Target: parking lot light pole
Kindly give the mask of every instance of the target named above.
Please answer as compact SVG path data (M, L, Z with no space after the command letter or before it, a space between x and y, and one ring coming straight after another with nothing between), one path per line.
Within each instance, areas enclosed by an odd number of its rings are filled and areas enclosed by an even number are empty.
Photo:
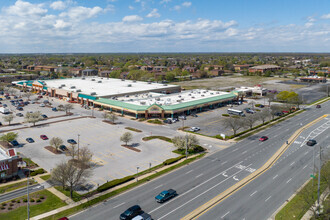
M186 135L186 136L185 146L186 144L185 148L186 146L185 150L186 160L188 156L188 135Z
M78 144L77 142L78 148L78 161L79 159L79 144L80 134L78 134Z
M139 167L137 167L137 173L136 182L138 182L138 173Z

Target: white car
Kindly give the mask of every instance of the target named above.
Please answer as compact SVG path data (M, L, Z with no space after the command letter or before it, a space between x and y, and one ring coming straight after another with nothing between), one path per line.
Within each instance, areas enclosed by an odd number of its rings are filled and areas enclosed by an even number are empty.
M46 104L42 103L38 106L43 107L45 107L45 105Z
M198 127L191 127L189 131L196 132L200 130L200 128Z

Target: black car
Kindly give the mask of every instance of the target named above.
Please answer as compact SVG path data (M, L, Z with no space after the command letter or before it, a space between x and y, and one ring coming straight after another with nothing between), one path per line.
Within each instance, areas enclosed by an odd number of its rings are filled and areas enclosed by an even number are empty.
M64 145L60 145L59 148L60 150L64 151L68 150L66 146Z
M18 140L14 140L10 142L12 145L13 146L18 146L20 144L16 141Z
M66 141L70 144L77 144L77 142L73 139L69 139Z
M40 115L45 119L49 117L48 116L44 114Z
M135 205L129 208L124 212L120 215L120 219L123 220L130 220L136 216L143 213L143 212L140 206L139 205Z
M21 113L17 113L16 116L21 117L25 116Z
M306 142L308 143L305 143L309 146L315 146L313 145L317 144L316 140L312 139Z
M33 143L35 141L31 138L26 138L26 141L29 143Z

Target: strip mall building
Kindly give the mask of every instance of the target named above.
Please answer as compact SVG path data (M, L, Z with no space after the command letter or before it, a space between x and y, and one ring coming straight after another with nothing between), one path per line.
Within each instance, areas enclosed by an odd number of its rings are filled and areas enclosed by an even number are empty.
M116 112L123 115L128 115L137 118L161 118L176 117L183 114L186 115L203 111L209 109L218 108L238 99L241 94L239 91L229 92L224 92L205 90L199 90L181 91L181 87L177 85L161 84L157 83L134 81L108 78L92 77L76 78L52 80L40 81L27 81L13 82L19 86L29 88L37 92L44 92L51 97L56 97L68 101L103 109L112 112Z

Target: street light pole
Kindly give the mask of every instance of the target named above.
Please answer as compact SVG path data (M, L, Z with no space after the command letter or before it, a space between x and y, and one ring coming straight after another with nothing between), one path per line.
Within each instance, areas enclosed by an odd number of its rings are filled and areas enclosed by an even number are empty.
M318 205L317 204L318 215L320 212L320 184L321 168L321 147L320 145L319 156L319 166L318 181L318 196L317 203Z
M137 173L136 182L138 182L138 173L139 167L137 167Z
M30 171L30 167L29 169L29 173L27 179L27 219L29 220L30 219L30 215L29 202L29 181Z
M80 138L80 134L78 134L78 161L79 159L79 144Z
M185 150L186 160L188 156L188 135L186 135L186 136L185 146L186 144L185 148L186 146Z

